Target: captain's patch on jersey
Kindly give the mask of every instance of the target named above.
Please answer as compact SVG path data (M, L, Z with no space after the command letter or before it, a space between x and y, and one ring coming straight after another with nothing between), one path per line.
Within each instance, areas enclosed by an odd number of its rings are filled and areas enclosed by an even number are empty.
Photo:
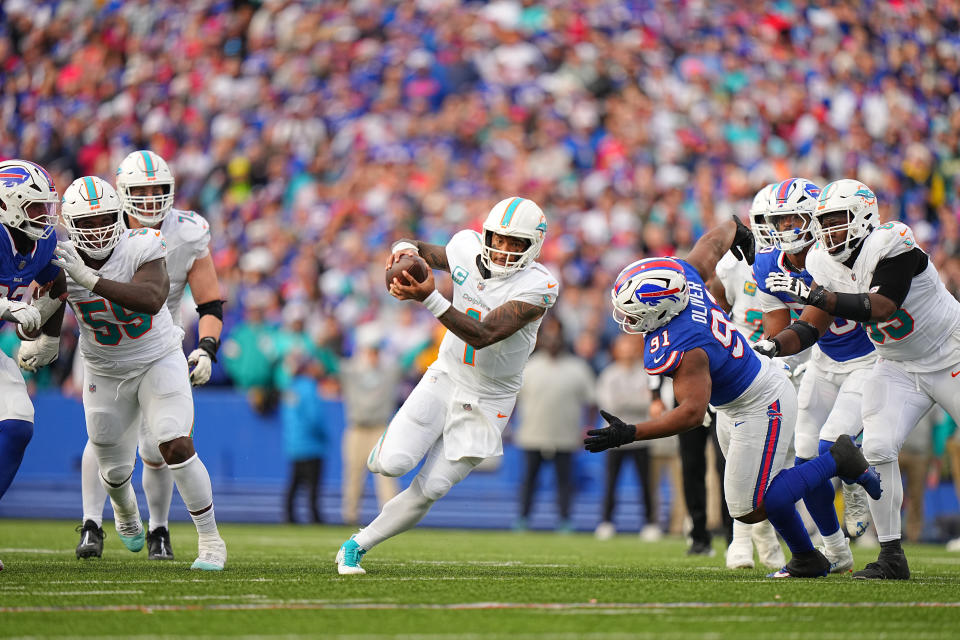
M452 272L452 278L456 284L461 285L465 282L469 274L469 273L464 267L456 266Z

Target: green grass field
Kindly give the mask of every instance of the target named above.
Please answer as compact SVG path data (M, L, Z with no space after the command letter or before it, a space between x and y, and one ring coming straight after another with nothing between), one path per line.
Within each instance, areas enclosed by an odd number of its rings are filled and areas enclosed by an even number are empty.
M724 569L719 540L716 558L687 558L682 539L646 545L626 534L603 544L584 534L524 533L418 529L386 542L365 557L366 576L339 577L332 558L349 531L343 527L269 526L227 524L221 528L229 548L228 569L219 574L189 571L196 549L196 536L190 524L172 526L176 562L148 562L145 551L135 555L123 549L109 521L104 559L76 561L74 522L6 520L0 523L0 556L7 568L0 573L0 637L141 637L190 636L279 637L480 639L549 637L594 639L704 637L851 638L955 638L960 636L960 555L946 553L942 547L914 545L907 548L914 576L909 582L858 582L846 575L814 580L771 580L762 569L734 572ZM876 556L873 550L857 551L858 567Z

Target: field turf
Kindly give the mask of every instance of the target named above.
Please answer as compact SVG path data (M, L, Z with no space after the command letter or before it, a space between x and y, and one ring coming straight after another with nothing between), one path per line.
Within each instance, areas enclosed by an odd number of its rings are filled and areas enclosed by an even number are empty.
M506 639L549 638L612 640L632 638L730 637L745 638L908 638L912 640L960 637L960 554L947 554L941 546L907 546L914 578L906 582L862 582L845 575L813 580L768 580L763 569L733 572L724 569L720 541L715 558L687 557L682 539L646 544L627 533L602 544L587 534L526 533L417 529L385 543L365 557L366 576L338 576L333 560L336 550L351 531L343 527L226 525L221 528L229 549L228 569L218 574L188 570L197 550L193 526L177 523L172 527L175 562L154 562L124 549L108 521L105 554L101 560L77 561L73 551L78 538L70 522L7 520L0 522L0 557L7 567L0 574L0 637L195 637L401 639ZM858 568L875 557L874 550L855 550Z

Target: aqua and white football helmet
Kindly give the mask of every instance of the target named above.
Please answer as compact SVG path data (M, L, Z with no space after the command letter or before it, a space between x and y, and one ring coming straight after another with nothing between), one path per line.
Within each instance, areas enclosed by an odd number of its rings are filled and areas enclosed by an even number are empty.
M611 293L613 307L613 317L625 333L634 334L651 332L666 324L687 306L689 299L689 292L683 268L677 261L669 258L659 257L643 259L630 264L619 273Z
M531 200L518 197L512 197L500 201L491 209L482 226L483 230L481 262L495 278L509 275L525 268L539 257L542 248L547 227L545 215L539 206ZM518 252L495 250L492 245L494 233L501 235L524 239L528 241L528 246L524 251ZM496 264L491 257L493 253L507 254L506 265Z
M122 219L120 201L116 191L110 184L95 176L85 176L74 181L64 193L61 209L61 215L70 238L76 249L95 259L102 259L108 257L121 238L126 229ZM111 214L109 223L91 227L87 219L106 214Z
M117 192L124 212L135 218L144 225L153 227L159 225L172 208L174 201L174 178L165 160L157 154L148 150L138 150L127 155L118 167L115 180ZM132 195L132 187L160 186L161 193L154 195Z
M788 254L796 254L815 242L813 213L820 193L820 188L810 181L802 178L792 178L782 182L775 186L768 201L768 208L765 219L770 228L771 236L775 246ZM802 220L801 225L779 230L779 217L798 215Z
M20 231L34 240L45 239L51 235L57 222L57 210L60 200L50 174L44 169L33 162L17 159L0 162L0 223Z
M754 236L756 247L758 249L773 246L772 229L767 222L765 217L768 211L768 206L769 200L777 183L770 183L757 192L753 200L749 210L749 216L751 224L751 230Z
M868 187L859 181L851 179L841 179L828 184L821 192L815 212L816 227L815 232L818 240L835 261L844 262L849 258L860 244L879 222L879 213L876 194ZM846 212L846 221L825 227L822 222L825 215L837 212ZM841 240L837 239L841 231L845 232Z

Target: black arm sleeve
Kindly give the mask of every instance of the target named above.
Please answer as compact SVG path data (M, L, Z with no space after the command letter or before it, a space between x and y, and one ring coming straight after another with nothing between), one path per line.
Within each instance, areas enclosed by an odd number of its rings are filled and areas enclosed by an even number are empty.
M814 345L820 339L820 332L814 325L802 320L797 320L783 330L792 330L798 335L801 346L800 351L805 350Z
M917 247L912 250L894 257L883 259L877 264L870 286L870 291L884 296L890 299L900 308L908 293L913 278L924 271L929 261L927 254Z

